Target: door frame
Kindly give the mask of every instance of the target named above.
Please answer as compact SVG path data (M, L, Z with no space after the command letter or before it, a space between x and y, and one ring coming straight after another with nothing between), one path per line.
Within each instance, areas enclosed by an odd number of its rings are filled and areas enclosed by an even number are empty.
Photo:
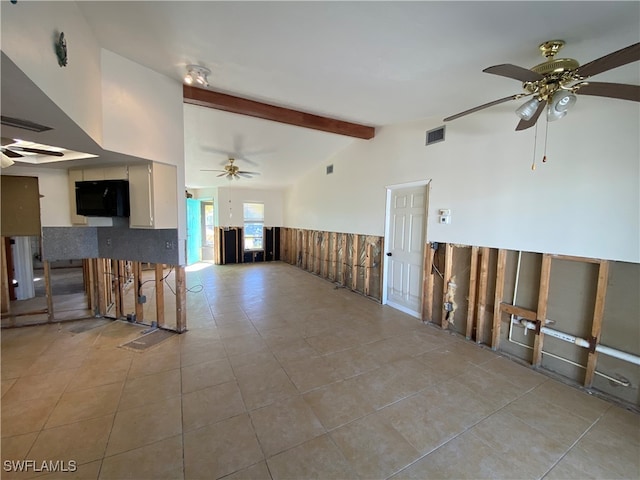
M421 265L424 272L424 250L427 239L428 215L431 184L432 179L428 179L386 186L385 229L384 244L385 250L381 252L383 259L382 294L382 305L388 304L387 284L389 263L386 249L390 241L390 233L391 223L390 219L391 209L391 197L394 190L424 186L426 190L425 213L425 218L422 259ZM417 318L422 319L422 311L424 300L424 294L422 294L420 309L418 313L398 305L392 307Z

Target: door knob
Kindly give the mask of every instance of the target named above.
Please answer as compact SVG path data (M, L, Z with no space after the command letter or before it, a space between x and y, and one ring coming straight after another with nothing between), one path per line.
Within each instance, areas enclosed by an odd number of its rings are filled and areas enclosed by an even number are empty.
M386 255L390 257L391 255L392 257L392 252L387 252Z

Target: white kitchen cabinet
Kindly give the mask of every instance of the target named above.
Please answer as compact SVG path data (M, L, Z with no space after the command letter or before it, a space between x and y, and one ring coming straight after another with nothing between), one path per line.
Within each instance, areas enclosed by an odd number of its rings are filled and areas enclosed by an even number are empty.
M177 228L177 180L176 167L154 162L145 164L129 165L130 224L130 228L149 228L156 229Z
M125 164L120 166L112 166L83 169L84 179L85 181L100 180L128 180L128 168Z

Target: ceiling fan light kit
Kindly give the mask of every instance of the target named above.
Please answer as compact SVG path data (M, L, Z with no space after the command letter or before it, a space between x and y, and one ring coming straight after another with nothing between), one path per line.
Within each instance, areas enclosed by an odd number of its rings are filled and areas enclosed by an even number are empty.
M229 164L224 166L224 170L212 169L204 169L201 171L222 172L216 177L226 177L230 181L234 179L238 180L242 177L251 179L253 175L259 175L259 173L255 172L240 170L240 168L234 164L236 158L230 157L228 158Z
M540 100L537 98L533 98L522 104L517 110L516 108L516 113L521 119L526 120L531 120L533 117L539 106Z
M450 121L506 101L533 95L533 97L515 110L520 120L515 130L524 130L534 126L543 110L547 105L547 121L553 121L562 118L576 101L576 94L580 94L640 102L640 86L636 85L587 81L591 76L640 60L640 43L634 44L596 59L581 66L576 60L569 58L556 59L555 56L566 43L561 40L551 40L540 45L539 49L547 60L529 69L510 64L503 64L485 68L483 72L502 76L521 81L524 93L517 94L470 109L444 119L444 121Z

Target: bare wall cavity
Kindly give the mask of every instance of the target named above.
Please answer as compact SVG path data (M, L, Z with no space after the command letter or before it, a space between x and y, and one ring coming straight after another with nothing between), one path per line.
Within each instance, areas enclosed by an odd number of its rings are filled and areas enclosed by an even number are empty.
M503 251L502 268L498 249L455 245L446 250L445 244L439 244L439 248L434 252L432 265L426 265L425 274L430 276L431 291L425 291L425 298L431 302L431 311L423 319L464 335L469 332L469 340L495 347L507 354L528 363L535 363L534 353L537 342L536 332L517 325L510 326L511 317L505 309L516 307L518 313L535 321L538 308L546 309L544 326L579 338L590 339L598 310L597 298L605 292L598 343L640 357L640 300L637 294L640 289L640 264L597 260L529 252ZM539 367L579 385L584 385L590 362L594 365L592 388L635 406L640 406L640 366L599 353L595 356L586 348L545 335ZM446 260L446 251L452 255L451 279L455 284L453 295L454 310L450 313L449 322L445 324L447 292L442 273ZM548 282L548 297L540 303L543 272L543 258L545 254L550 266ZM496 291L500 284L498 276L500 269L503 280L501 300L496 301ZM475 277L471 275L474 251L476 255ZM598 276L603 271L608 272L603 285Z

